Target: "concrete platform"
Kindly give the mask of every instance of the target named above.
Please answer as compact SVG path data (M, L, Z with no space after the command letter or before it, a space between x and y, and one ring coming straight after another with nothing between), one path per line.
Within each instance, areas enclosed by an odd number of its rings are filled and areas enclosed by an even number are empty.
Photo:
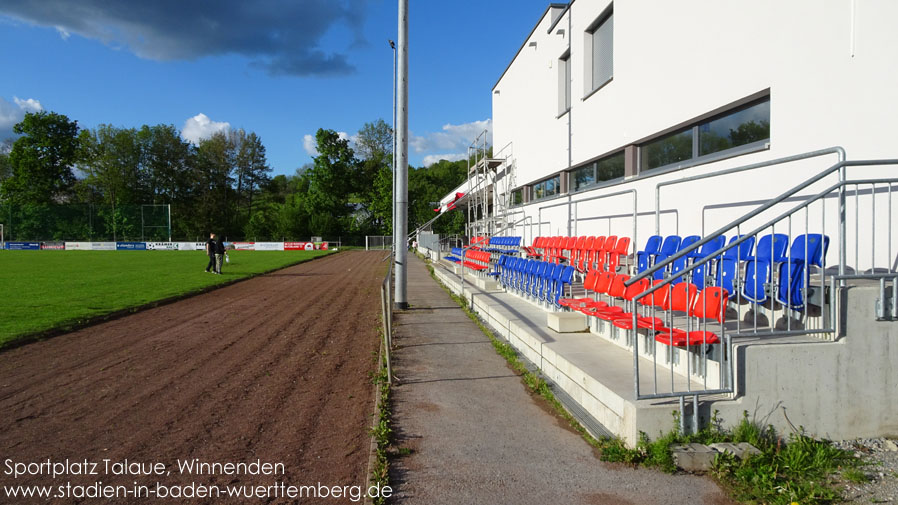
M772 425L783 434L791 432L791 425L804 427L809 434L835 439L898 434L898 404L889 401L898 387L898 345L890 345L898 335L898 322L877 322L871 315L875 291L871 289L852 289L853 298L842 305L841 335L850 334L849 338L798 336L767 338L740 337L734 340L733 356L735 394L702 395L698 409L700 424L706 424L715 410L726 427L737 424L746 411L754 421ZM636 400L633 342L639 343L639 388L641 393L680 391L689 390L711 390L729 386L727 373L721 379L720 350L702 356L656 343L645 335L597 324L594 317L588 332L566 333L550 327L546 309L509 292L486 292L466 281L463 290L458 277L436 264L435 275L454 292L463 296L484 321L536 366L606 430L635 445L641 431L654 438L674 427L673 411L679 411L678 399ZM857 317L844 315L846 310L857 310ZM693 415L691 401L687 406L687 419Z

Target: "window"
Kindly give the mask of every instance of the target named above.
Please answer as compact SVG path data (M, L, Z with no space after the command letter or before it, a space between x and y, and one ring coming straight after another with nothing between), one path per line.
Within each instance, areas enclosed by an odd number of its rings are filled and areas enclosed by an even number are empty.
M571 186L573 191L577 191L592 185L602 182L617 179L624 177L624 153L620 152L574 169L571 173Z
M701 124L699 128L699 155L706 155L749 144L769 139L770 135L769 123L770 113L770 104L769 99L762 102Z
M558 86L558 116L562 115L570 109L571 105L571 80L570 57L570 53L567 53L558 60L559 79Z
M693 132L691 128L668 135L643 146L642 151L642 170L649 170L691 159L693 156Z
M683 129L651 141L641 146L640 153L640 170L645 171L694 160L698 162L732 154L739 154L757 149L770 139L770 98L766 97L759 101L748 104L696 123Z
M538 200L551 197L560 194L560 176L557 175L553 177L536 183L532 186L533 190L533 199Z
M523 204L523 188L520 188L511 192L510 206L515 206Z
M591 68L587 68L587 89L595 91L613 78L613 12L610 7L587 31L588 50L591 54L587 61Z
M595 163L590 163L571 171L571 179L573 191L577 191L581 189L596 183L595 167Z

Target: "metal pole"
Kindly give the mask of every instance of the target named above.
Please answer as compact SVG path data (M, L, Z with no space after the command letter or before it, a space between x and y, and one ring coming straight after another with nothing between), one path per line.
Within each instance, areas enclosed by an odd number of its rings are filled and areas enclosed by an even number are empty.
M398 21L398 87L397 123L399 152L396 176L397 181L395 198L397 209L396 217L397 223L394 241L394 248L396 267L395 292L395 307L400 310L408 308L407 291L407 254L406 241L408 226L407 218L408 202L408 95L409 91L408 78L408 0L399 0Z
M168 232L169 242L173 241L172 240L171 235L171 206L172 205L168 204Z
M392 87L393 97L393 112L391 129L393 129L392 140L392 158L391 162L392 182L391 196L392 204L391 218L393 242L395 246L397 234L397 227L396 172L397 167L396 150L397 139L396 130L396 91L396 62L397 54L395 44L392 40L388 40L393 52L393 72L392 77L393 83Z

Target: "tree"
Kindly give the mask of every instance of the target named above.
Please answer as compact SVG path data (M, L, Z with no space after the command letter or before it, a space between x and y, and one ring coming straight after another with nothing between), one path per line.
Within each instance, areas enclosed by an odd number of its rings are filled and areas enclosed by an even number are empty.
M220 234L226 236L236 230L230 228L231 221L232 185L233 184L231 159L233 146L224 132L219 132L200 142L193 159L191 175L193 201L192 216L192 228L199 236L215 230Z
M120 230L127 224L131 228L128 231L131 236L136 236L136 221L126 223L125 218L121 211L120 204L142 204L141 176L139 169L141 157L141 151L137 130L117 128L109 125L101 125L95 130L83 130L79 136L81 147L83 166L87 184L93 186L103 202L111 205L111 215L106 216L111 226L114 239L118 239Z
M310 217L310 231L317 235L337 235L349 229L348 217L355 208L349 201L356 187L357 182L355 178L357 162L347 140L342 138L333 130L319 129L316 134L318 156L314 157L314 166L303 174L309 181L309 187L305 201L306 208Z
M12 175L12 166L9 160L8 154L0 152L0 187L2 187L2 182Z
M259 188L268 182L271 169L267 164L265 148L260 138L253 132L247 135L240 129L237 138L237 148L235 169L238 183L237 189L238 197L242 197L246 203L246 217L252 216L253 211L253 198Z
M77 121L70 121L68 117L52 112L43 111L35 113L27 113L22 121L14 126L14 132L23 135L15 141L9 155L9 161L13 174L5 180L0 191L4 197L15 203L33 203L37 204L64 201L69 198L75 179L72 168L77 160L78 150L78 129Z
M356 142L357 152L363 160L375 157L384 157L392 154L393 129L382 120L381 118L373 122L365 123L359 131Z

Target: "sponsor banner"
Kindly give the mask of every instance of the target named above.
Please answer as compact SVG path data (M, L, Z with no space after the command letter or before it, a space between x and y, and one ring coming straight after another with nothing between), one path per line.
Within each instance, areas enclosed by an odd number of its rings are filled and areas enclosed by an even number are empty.
M91 242L91 249L94 250L112 251L116 250L116 242Z
M146 242L146 250L178 250L178 246L176 243L168 242Z
M197 250L196 243L192 242L178 242L173 244L175 245L177 250L182 251L193 251Z
M42 242L40 246L40 250L65 250L65 242Z
M65 250L92 250L92 242L65 242Z
M195 242L194 245L195 250L202 251L206 252L205 251L205 246L206 246L205 242Z
M255 251L282 251L286 248L284 242L255 242Z
M231 245L233 249L240 250L255 250L255 242L232 242Z
M314 244L310 242L284 242L284 250L314 250Z
M146 250L148 245L144 242L116 242L115 245L116 250Z
M6 249L11 250L40 250L41 243L37 242L6 242Z
M284 250L304 250L308 251L315 250L328 250L328 242L284 242Z

